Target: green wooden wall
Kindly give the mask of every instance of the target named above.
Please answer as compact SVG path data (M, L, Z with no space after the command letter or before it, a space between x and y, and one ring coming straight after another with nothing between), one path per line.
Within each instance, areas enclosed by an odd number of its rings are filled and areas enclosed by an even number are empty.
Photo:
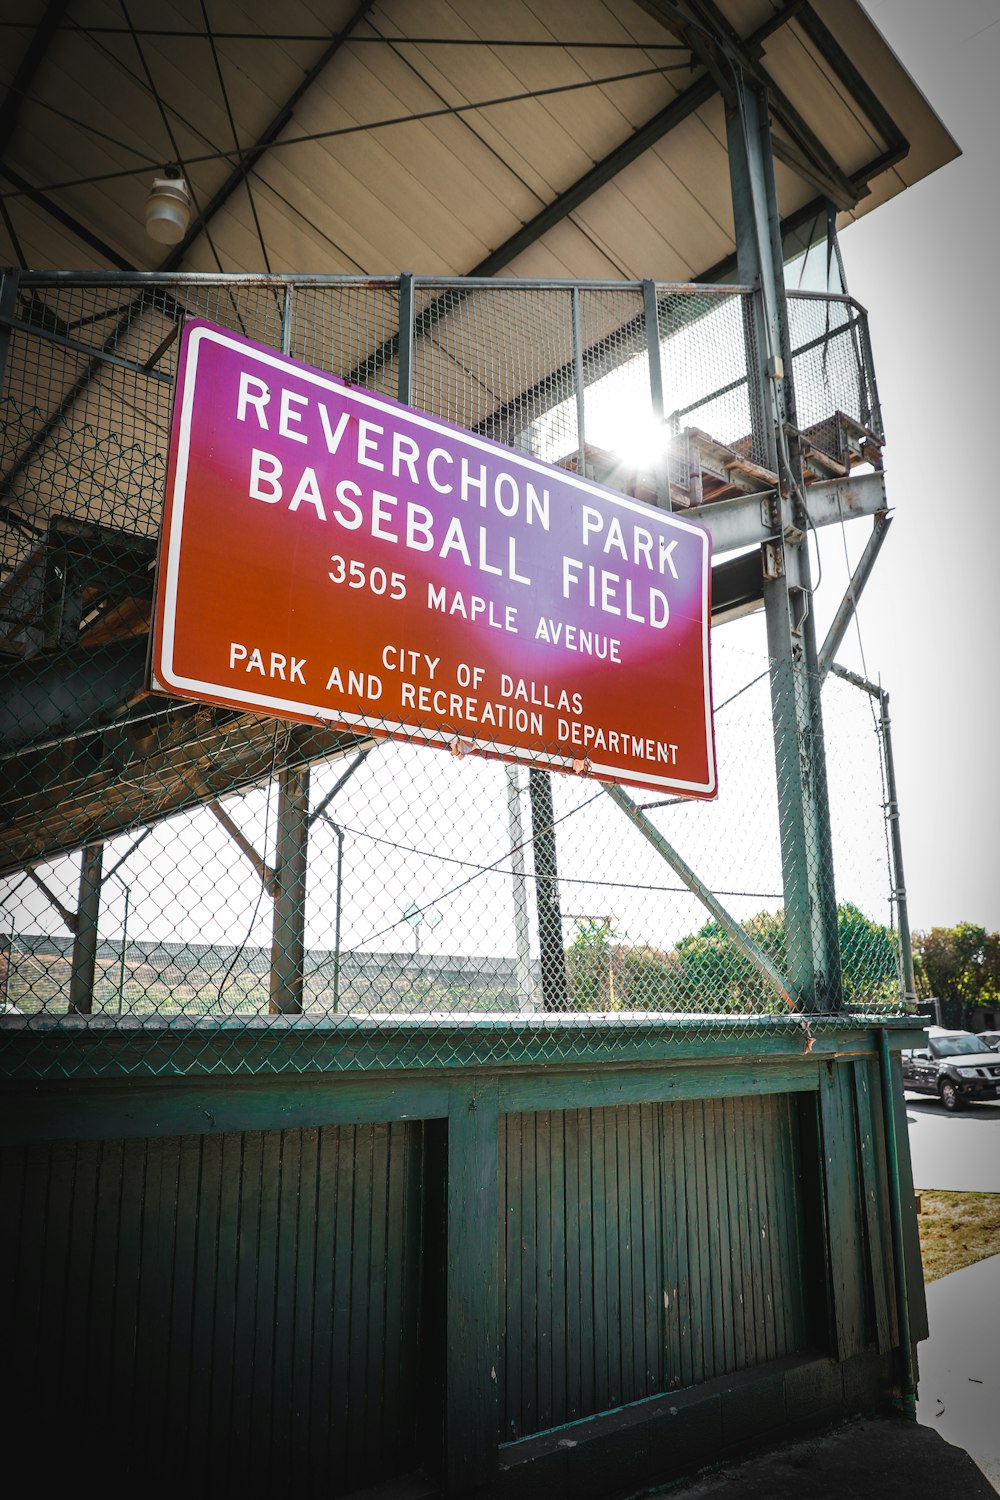
M406 1069L252 1077L67 1078L75 1039L52 1038L64 1077L9 1079L0 1091L0 1334L7 1393L25 1451L44 1456L47 1477L168 1483L172 1491L342 1497L418 1471L438 1494L570 1499L604 1452L611 1495L708 1463L769 1425L771 1434L905 1395L885 1122L899 1135L908 1324L916 1340L927 1335L897 1056L890 1114L886 1112L877 1032L860 1028L820 1037L813 1047L762 1031L754 1054L712 1036L653 1062L560 1066L544 1059L488 1068ZM665 1436L623 1436L625 1417ZM570 1422L578 1473L558 1439ZM628 1466L642 1450L646 1480Z
M5 1292L4 1364L9 1393L25 1406L22 1422L45 1414L70 1466L85 1475L99 1450L117 1475L145 1482L167 1473L197 1481L198 1493L328 1493L345 1493L415 1467L420 1457L424 1168L424 1128L419 1124L397 1124L59 1144L3 1152L0 1194Z
M506 1115L502 1120L500 1140L501 1262L503 1354L502 1435L507 1440L800 1351L807 1346L798 1099L783 1095Z

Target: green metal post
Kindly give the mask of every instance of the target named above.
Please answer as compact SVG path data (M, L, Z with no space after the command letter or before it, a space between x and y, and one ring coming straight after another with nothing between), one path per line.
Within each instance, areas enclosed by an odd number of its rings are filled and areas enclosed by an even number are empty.
M98 924L102 881L103 845L97 844L84 847L81 861L78 906L74 929L74 941L72 953L69 998L69 1013L88 1014L92 1013L98 936Z
M10 324L14 321L17 309L17 302L19 275L16 270L6 269L0 280L0 394L2 394L6 377L6 370L11 338Z
M270 981L270 1012L280 1014L300 1014L302 1009L309 803L309 767L297 767L279 772L274 912Z
M399 288L398 382L397 387L398 399L405 404L412 404L412 392L413 364L415 348L415 320L414 273L404 273L400 277Z
M880 693L880 720L885 759L887 799L886 815L889 822L893 865L893 883L903 976L904 1001L916 1003L915 977L903 863L899 808L897 795L889 711L889 693L883 689Z
M337 840L336 882L335 929L334 977L333 984L333 1012L339 1012L341 961L342 886L344 833L339 824L332 824Z
M766 95L737 75L727 111L727 131L740 280L753 287L752 335L760 424L755 435L765 448L761 455L781 480L772 508L776 541L763 549L764 597L771 676L771 693L789 980L797 1002L805 1011L838 1009L842 1002L839 944L821 704L801 466L789 448L786 430L795 421L778 215Z
M886 690L833 661L828 669L836 676L865 692L879 702L880 730L884 752L887 801L885 811L889 828L894 902L896 906L900 948L903 1001L912 1003L916 1001L915 975L903 863L901 834L889 711L889 695Z
M529 797L531 814L543 1008L547 1011L564 1011L568 1009L568 999L559 894L553 805L549 772L532 766L529 771Z

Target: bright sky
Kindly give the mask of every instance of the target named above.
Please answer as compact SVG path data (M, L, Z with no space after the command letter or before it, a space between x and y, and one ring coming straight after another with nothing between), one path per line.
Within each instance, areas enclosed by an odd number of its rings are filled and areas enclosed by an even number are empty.
M887 435L885 478L895 520L861 605L860 624L869 677L880 676L890 695L911 926L920 929L967 920L1000 929L998 865L997 561L1000 554L1000 506L993 444L998 425L996 360L1000 339L996 267L998 233L997 156L1000 145L1000 0L864 0L870 15L961 147L964 155L847 230L840 239L851 293L870 311L874 355ZM858 668L861 662L856 631L845 640L839 660ZM828 618L837 585L831 582L817 613ZM841 541L823 536L824 562Z

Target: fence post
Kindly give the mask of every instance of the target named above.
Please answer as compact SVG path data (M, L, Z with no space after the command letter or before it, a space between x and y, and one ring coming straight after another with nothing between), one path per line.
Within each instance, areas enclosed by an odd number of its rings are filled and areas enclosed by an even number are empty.
M92 1014L98 935L98 924L102 882L103 844L85 846L82 852L78 904L72 953L69 998L69 1012L77 1014Z
M795 421L791 360L766 95L738 74L727 107L727 137L740 279L755 288L752 304L754 362L749 367L769 467L780 477L772 509L776 541L765 548L763 589L767 630L784 899L788 978L797 1003L806 1011L837 1010L843 1002L828 795L808 543L800 459L790 451L787 430Z
M280 1014L299 1014L302 1010L309 804L309 771L307 767L283 768L278 777L278 798L274 910L270 979L270 1012Z
M400 275L399 290L398 384L398 399L405 404L412 404L413 361L415 346L414 300L414 273L404 273Z
M519 767L508 764L505 768L507 787L508 827L511 844L512 888L514 915L516 964L515 975L519 1009L533 1010L535 1006L534 986L532 982L529 925Z
M6 378L6 372L11 336L11 324L15 321L19 276L17 270L9 269L3 272L0 282L0 395L3 394Z
M559 893L553 806L549 773L533 766L529 769L529 785L540 954L541 979L543 1007L546 1011L564 1011L569 1008L568 1001Z

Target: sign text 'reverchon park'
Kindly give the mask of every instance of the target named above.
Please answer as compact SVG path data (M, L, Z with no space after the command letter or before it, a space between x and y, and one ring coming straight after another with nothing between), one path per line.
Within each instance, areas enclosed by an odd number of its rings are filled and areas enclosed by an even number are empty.
M710 542L704 529L388 399L355 387L202 321L190 321L183 334L173 419L154 626L152 685L158 691L253 711L482 753L621 782L710 798L716 791L709 647Z

